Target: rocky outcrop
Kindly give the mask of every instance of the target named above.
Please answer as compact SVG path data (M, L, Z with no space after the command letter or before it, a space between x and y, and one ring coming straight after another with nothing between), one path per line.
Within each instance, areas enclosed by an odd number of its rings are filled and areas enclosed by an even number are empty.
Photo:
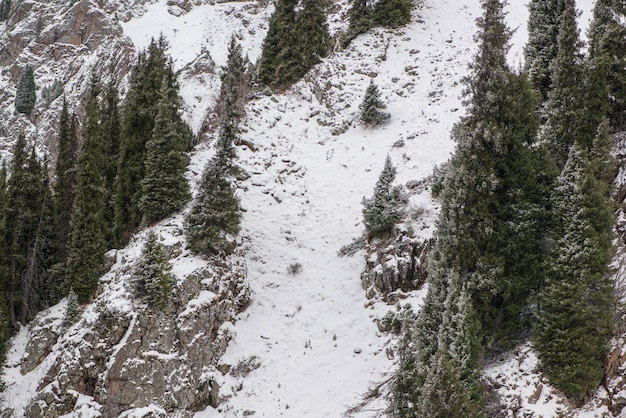
M230 327L235 317L249 305L249 289L245 282L246 269L241 257L233 256L227 259L215 259L180 279L170 304L163 309L148 306L132 299L128 289L128 274L132 266L132 260L123 260L114 267L111 280L95 303L87 307L80 321L68 329L63 328L61 318L41 314L30 326L32 330L21 366L21 372L25 375L38 368L48 367L34 398L25 409L24 415L33 418L53 418L64 414L84 412L84 400L89 399L90 408L105 417L115 417L125 412L134 412L138 416L166 416L191 417L195 411L219 404L219 385L221 373L216 367L231 338ZM181 254L180 248L170 248L172 252L185 259L190 254Z
M421 288L427 279L428 257L432 244L432 239L424 239L416 237L412 237L405 233L400 233L393 238L387 240L375 239L366 245L367 256L365 269L361 276L362 285L368 299L379 297L391 304L396 303L403 293Z

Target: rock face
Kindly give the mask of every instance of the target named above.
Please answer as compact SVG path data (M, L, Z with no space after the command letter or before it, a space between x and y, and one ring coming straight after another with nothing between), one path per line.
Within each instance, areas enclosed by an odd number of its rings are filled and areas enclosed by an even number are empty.
M367 256L365 269L361 276L362 285L366 292L368 299L379 297L391 304L396 303L402 296L402 292L418 289L425 283L427 277L428 263L428 257L432 244L432 239L422 239L415 237L411 237L404 233L400 233L388 240L375 239L366 245Z
M225 259L214 259L179 280L170 304L164 309L147 306L133 299L129 291L128 277L132 267L132 260L125 260L122 253L108 276L111 280L105 284L103 292L92 305L87 307L80 321L67 329L62 328L62 317L42 314L30 325L31 333L21 365L21 373L25 375L34 370L48 369L39 383L36 395L24 410L24 416L31 418L51 418L70 413L80 416L84 411L86 398L90 408L105 417L116 417L124 412L142 416L164 416L191 417L195 411L219 404L219 385L221 373L216 367L231 338L230 326L249 303L249 288L245 282L246 270L240 255ZM181 259L191 257L187 252L179 255Z

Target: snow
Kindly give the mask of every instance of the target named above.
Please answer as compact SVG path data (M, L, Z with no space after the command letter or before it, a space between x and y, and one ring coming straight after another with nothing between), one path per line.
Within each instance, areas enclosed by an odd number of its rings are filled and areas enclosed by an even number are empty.
M388 153L398 169L397 184L425 178L454 151L449 131L463 114L461 81L474 52L475 19L480 15L480 0L426 0L424 6L413 11L413 23L397 30L375 29L355 39L348 49L335 52L314 70L309 81L304 80L283 94L253 99L248 106L241 136L255 145L256 151L242 147L238 150L240 164L252 177L238 184L244 215L241 236L252 294L252 303L235 324L225 323L221 330L235 335L222 362L233 366L254 357L261 365L245 376L224 375L220 392L226 399L218 409L209 408L196 414L196 418L233 418L254 411L254 417L373 417L385 408L384 398L375 399L363 409L357 408L368 389L389 379L395 366L389 353L396 343L393 337L378 330L374 321L395 307L366 300L359 278L364 266L364 252L341 258L336 251L362 234L361 199L370 195ZM254 3L244 2L197 5L188 12L159 0L146 5L142 15L120 24L137 49L144 49L162 33L168 40L175 68L182 69L207 50L217 66L225 65L227 43L233 32L252 61L258 59L271 8L257 9ZM541 378L536 372L537 361L530 348L524 345L521 365L515 356L501 360L485 372L491 377L503 376L502 396L508 396L516 385L523 390L522 408L534 414L553 417L560 404L546 384L536 405L527 402ZM26 327L13 340L4 380L12 382L4 399L11 399L11 406L22 412L53 359L47 360L26 376L19 376L19 361L30 334ZM202 80L181 78L181 92L186 105L186 116L196 133L216 97L218 78L214 75ZM125 313L133 309L125 282L117 273L140 255L146 231L117 253L116 265L106 277L108 306ZM358 124L358 105L372 75L392 116L390 122L373 130ZM517 29L509 57L512 66L521 67L526 33L527 3L513 0L508 4L510 28ZM426 227L416 232L424 237L432 237L438 206L427 191L411 197L410 206L423 210ZM181 234L184 213L178 214L155 227L163 244L170 246L185 241ZM189 178L194 185L213 152L210 141L199 145L190 164ZM180 278L201 267L205 261L184 251L174 262L174 273ZM185 316L209 302L215 295L205 290L188 304ZM96 416L97 407L91 398L79 396L80 416ZM164 412L154 405L125 412L124 418ZM427 290L426 286L402 302L418 310ZM583 26L588 22L592 0L578 1ZM330 18L334 32L347 5L341 1ZM83 314L86 322L96 320L95 304ZM299 273L289 272L297 262L303 267ZM145 353L167 359L174 354ZM135 324L133 318L121 345Z

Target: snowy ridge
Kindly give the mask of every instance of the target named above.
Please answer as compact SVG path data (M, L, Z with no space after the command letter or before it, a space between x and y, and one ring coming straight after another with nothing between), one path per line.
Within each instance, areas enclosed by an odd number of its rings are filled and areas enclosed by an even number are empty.
M398 185L425 178L455 150L448 132L463 113L460 82L474 53L475 20L480 14L480 0L427 0L413 11L413 22L396 30L374 29L354 40L346 50L334 52L288 92L267 96L260 93L247 104L241 137L248 146L238 147L239 163L251 178L237 183L244 213L241 242L253 304L234 323L226 322L220 331L233 337L218 369L231 371L222 376L215 369L202 372L220 382L221 406L196 413L196 418L280 417L381 417L386 405L383 395L362 401L369 389L386 381L394 371L394 337L379 331L375 322L393 307L367 301L359 279L364 266L363 251L351 257L338 257L337 250L362 234L361 199L371 194L387 153L398 169ZM253 63L258 58L272 7L263 8L253 3L196 4L188 12L166 0L156 0L139 7L127 1L120 8L123 31L139 50L162 32L167 38L176 68L183 70L179 79L187 118L196 133L215 104L219 85L219 66L225 63L227 39L234 33ZM500 395L508 402L507 416L601 416L607 409L594 400L585 410L572 412L537 371L537 360L527 343L487 368L484 374L501 385ZM2 398L18 411L23 411L56 357L60 343L37 369L23 376L18 367L32 329L26 327L14 338L4 379L9 385ZM98 298L121 312L132 312L127 282L130 265L140 254L146 231L117 253L116 263L103 280L104 293ZM389 123L373 130L358 124L358 106L371 77L378 84L392 118ZM509 26L517 30L509 58L514 66L520 65L525 34L526 4L510 1ZM183 212L154 226L166 246L184 245ZM411 197L410 206L423 212L429 225L418 234L431 237L439 205L427 191ZM193 153L188 175L193 188L212 152L213 133ZM179 281L207 263L183 251L172 261ZM211 303L216 293L205 289L188 303L176 321L192 317L196 310ZM329 18L331 33L339 33L346 25L347 2L333 4ZM98 416L100 407L91 397L80 395L74 417ZM120 417L141 417L147 414L164 415L165 411L155 404L123 412ZM402 302L419 309L426 287ZM61 303L44 314L59 322L65 308ZM168 361L176 354L152 350L143 355ZM587 22L592 0L579 1L583 23ZM96 321L97 300L84 314L85 323ZM77 91L86 83L87 70L71 82ZM75 325L64 339L81 338L81 328ZM42 68L50 82L57 76L49 67ZM95 64L98 53L85 60ZM199 74L193 70L202 67L210 70ZM133 327L133 315L127 336Z

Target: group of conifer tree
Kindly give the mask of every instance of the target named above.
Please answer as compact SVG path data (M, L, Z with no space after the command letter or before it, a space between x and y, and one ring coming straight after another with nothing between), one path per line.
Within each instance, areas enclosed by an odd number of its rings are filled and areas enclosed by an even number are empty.
M530 337L540 359L543 372L552 384L576 403L584 402L601 382L612 329L612 285L607 267L612 251L613 208L607 190L616 172L611 156L611 132L623 128L626 85L626 33L623 1L597 0L589 35L589 53L582 55L574 0L534 0L530 1L529 41L525 51L526 70L518 74L506 64L511 33L504 22L503 0L482 0L483 15L477 22L479 47L465 82L467 113L451 132L458 148L446 166L440 193L441 211L429 268L429 290L415 323L406 326L399 348L399 366L393 385L390 412L393 417L476 417L489 415L486 389L480 378L480 364L484 356L502 351Z
M0 169L0 354L10 334L32 319L37 312L70 294L69 303L75 305L88 303L95 294L107 249L123 246L138 229L162 219L185 206L192 197L185 173L188 160L187 153L195 143L190 127L181 119L181 101L171 61L166 54L167 43L161 38L139 54L137 63L131 74L128 93L121 106L114 80L104 87L94 73L85 99L82 123L64 100L59 120L58 152L52 185L49 181L49 167L41 161L23 134L16 141L10 166ZM242 58L240 46L233 40L230 45L228 66L222 75L221 108L222 119L216 156L207 166L186 224L189 248L198 253L221 254L233 251L240 221L239 202L233 191L232 180L236 172L235 147L242 105L240 97L246 82L248 63ZM154 233L150 234L143 254L134 271L131 282L134 294L155 307L165 307L174 284L167 256Z

